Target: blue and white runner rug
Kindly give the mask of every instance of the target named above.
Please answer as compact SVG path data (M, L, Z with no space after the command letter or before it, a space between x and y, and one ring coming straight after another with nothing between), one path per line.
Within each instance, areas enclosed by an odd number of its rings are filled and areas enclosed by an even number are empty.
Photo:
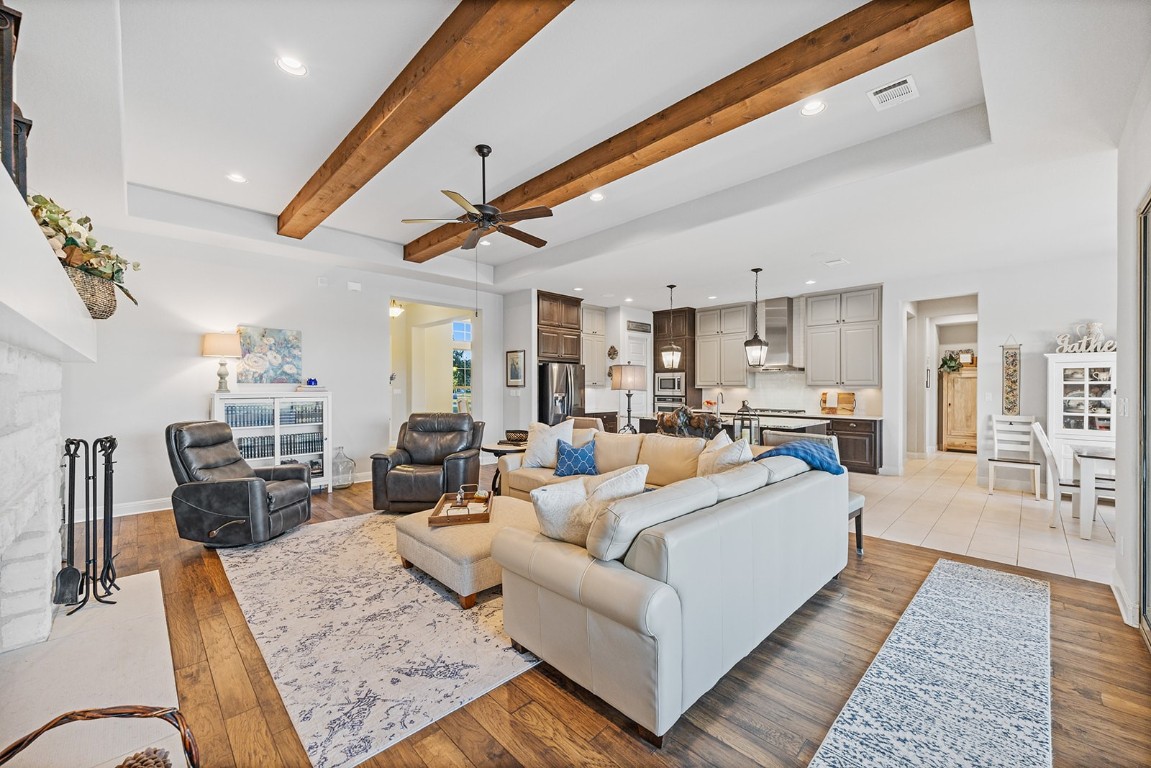
M456 595L417 569L404 570L396 553L394 516L374 514L303 526L265 544L217 551L239 603L313 766L332 768L355 765L535 665L535 658L514 652L503 630L500 590L481 592L474 608L462 611Z
M1050 661L1050 590L1047 582L941 559L921 586L837 718L810 765L817 768L958 767L1046 768L1052 765Z

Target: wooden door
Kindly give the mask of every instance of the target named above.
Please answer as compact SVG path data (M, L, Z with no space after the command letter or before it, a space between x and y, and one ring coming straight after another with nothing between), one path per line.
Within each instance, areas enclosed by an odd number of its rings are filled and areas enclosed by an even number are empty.
M941 449L951 451L975 452L978 446L977 437L978 414L977 369L971 365L954 372L944 372L943 377L943 384L940 389L942 418Z

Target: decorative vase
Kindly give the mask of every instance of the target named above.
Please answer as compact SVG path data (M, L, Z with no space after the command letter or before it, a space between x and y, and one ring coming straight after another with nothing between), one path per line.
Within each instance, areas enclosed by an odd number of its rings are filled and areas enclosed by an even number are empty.
M74 267L63 265L67 274L87 308L91 317L95 319L105 319L111 316L116 310L116 303L115 290L111 281L97 277Z
M332 464L333 474L333 489L342 489L350 487L353 483L355 469L356 463L346 455L342 446L336 448L336 452L333 458Z

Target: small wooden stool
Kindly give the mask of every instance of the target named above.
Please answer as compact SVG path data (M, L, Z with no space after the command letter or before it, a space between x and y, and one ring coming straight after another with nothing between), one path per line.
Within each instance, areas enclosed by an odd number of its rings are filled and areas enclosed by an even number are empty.
M863 556L862 537L862 513L865 502L865 498L862 494L854 492L849 492L848 520L855 519L856 548L857 554Z

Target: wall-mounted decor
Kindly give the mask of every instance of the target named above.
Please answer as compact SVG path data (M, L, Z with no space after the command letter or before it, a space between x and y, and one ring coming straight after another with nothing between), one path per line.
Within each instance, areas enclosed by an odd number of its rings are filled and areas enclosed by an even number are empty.
M1021 344L1002 344L1003 380L1002 385L1003 415L1019 415L1019 407L1021 356Z
M242 325L237 328L240 338L242 356L237 367L237 382L243 384L300 384L304 382L302 371L302 332L298 330L275 329Z
M626 324L626 329L632 332L651 333L652 327L650 323L629 320Z
M619 354L617 348L613 345L608 348L607 353L608 358L613 361L617 359Z
M506 387L525 387L525 350L506 351Z

